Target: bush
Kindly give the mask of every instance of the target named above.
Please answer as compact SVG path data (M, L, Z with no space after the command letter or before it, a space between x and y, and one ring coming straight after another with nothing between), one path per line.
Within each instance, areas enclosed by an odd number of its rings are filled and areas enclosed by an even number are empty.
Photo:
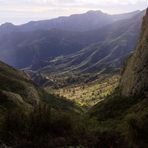
M133 114L128 115L125 120L126 120L127 126L127 131L125 135L126 138L127 136L127 140L128 142L131 146L136 148L136 147L140 148L142 147L146 147L148 144L148 139L147 141L148 137L148 114L146 113L139 115L133 113Z

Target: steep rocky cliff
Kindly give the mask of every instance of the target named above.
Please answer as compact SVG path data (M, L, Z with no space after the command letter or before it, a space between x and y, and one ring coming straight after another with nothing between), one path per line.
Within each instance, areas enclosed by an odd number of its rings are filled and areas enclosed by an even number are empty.
M138 44L136 50L129 60L128 59L127 65L123 73L120 86L121 88L121 92L123 96L133 96L146 95L148 90L148 9L147 9L145 17L143 18L143 22L141 32L141 36Z

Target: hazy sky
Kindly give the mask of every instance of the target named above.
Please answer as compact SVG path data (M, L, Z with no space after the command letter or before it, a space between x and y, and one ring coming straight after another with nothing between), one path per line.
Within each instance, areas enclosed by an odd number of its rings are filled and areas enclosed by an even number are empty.
M15 24L20 24L33 20L49 19L52 18L59 16L66 16L72 14L81 13L85 12L89 10L101 10L103 11L111 14L118 13L128 12L136 10L141 10L145 9L148 5L148 0L0 0L0 24L6 22L11 22Z

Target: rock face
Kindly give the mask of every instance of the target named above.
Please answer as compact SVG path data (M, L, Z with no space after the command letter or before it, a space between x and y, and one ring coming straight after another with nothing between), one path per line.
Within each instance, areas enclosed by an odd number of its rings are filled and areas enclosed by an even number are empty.
M148 10L147 8L146 14L143 20L141 35L140 39L135 52L132 57L131 57L127 63L127 65L123 73L120 86L122 95L125 96L137 96L146 94L146 93L148 90Z

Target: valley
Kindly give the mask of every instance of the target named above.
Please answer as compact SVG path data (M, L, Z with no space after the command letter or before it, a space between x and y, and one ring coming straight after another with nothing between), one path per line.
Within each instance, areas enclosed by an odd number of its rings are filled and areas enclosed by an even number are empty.
M34 21L21 25L14 25L10 23L6 23L0 26L0 147L23 148L60 148L64 147L69 148L73 147L96 148L148 148L148 95L148 20L148 9L134 12L112 15L99 11L91 11L81 14L76 14L66 17L66 16L48 20Z
M108 75L99 75L97 79L96 77L95 80L91 80L90 82L84 82L73 84L72 82L63 87L56 88L48 87L50 86L45 87L45 90L48 92L52 93L61 97L64 97L73 101L79 105L80 106L86 109L91 107L93 106L104 99L106 97L110 95L114 92L115 88L117 87L119 82L120 76L119 74L110 75L112 74Z

